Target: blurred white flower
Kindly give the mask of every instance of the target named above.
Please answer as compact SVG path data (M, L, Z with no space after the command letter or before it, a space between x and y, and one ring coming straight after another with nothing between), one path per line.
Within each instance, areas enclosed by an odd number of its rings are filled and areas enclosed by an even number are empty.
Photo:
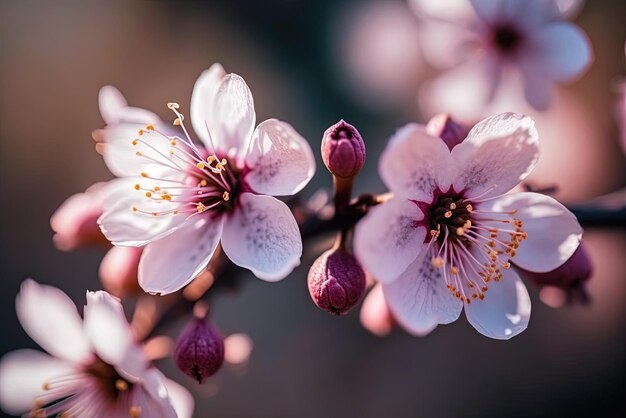
M539 110L545 110L549 105L554 84L573 81L585 72L593 60L593 54L589 40L580 28L564 20L580 9L581 2L572 0L451 0L443 2L438 0L409 0L418 15L423 18L422 48L427 61L437 68L452 68L420 89L420 103L431 112L450 111L454 116L477 118L483 115L483 109L497 97L500 86L505 83L521 84L520 88L529 104Z
M509 339L526 329L530 315L530 300L526 289L511 263L533 272L552 271L569 259L579 244L583 232L573 214L551 197L535 193L507 193L525 178L535 165L538 158L538 135L531 118L509 113L491 117L475 125L464 141L450 150L442 139L430 135L422 125L411 124L400 129L390 141L379 162L379 171L383 181L394 194L393 198L374 208L357 225L355 232L355 253L367 271L381 283L386 302L397 322L414 335L426 335L438 325L456 321L464 305L467 319L481 334L498 339Z
M24 282L16 299L16 308L19 320L26 331L50 355L34 350L26 349L7 353L0 363L0 406L9 413L31 412L27 416L38 417L67 416L79 418L112 417L191 418L193 410L193 399L186 389L165 377L149 363L140 345L135 341L119 301L103 291L87 292L87 304L84 310L84 321L79 315L74 304L66 294L56 288L39 284L29 279Z
M300 262L302 243L297 224L289 208L274 196L295 194L307 184L315 171L315 161L309 145L289 124L273 119L266 120L254 129L256 117L251 93L243 79L235 74L226 74L221 65L216 64L200 76L194 88L190 109L193 128L203 144L199 148L190 137L177 103L167 104L176 116L174 124L182 129L183 136L177 136L154 115L144 110L127 107L119 92L110 87L102 90L100 104L107 127L95 136L102 137L101 151L110 170L119 177L105 199L104 213L98 221L105 236L113 243L120 246L145 246L139 265L139 283L146 292L166 294L173 292L189 283L206 267L220 241L225 254L236 264L249 269L258 277L270 281L281 280Z

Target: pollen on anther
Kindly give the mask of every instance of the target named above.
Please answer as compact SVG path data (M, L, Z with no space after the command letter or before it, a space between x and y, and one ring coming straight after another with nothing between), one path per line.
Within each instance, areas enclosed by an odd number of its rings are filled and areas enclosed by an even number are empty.
M136 190L140 190L141 187L140 184L139 185L138 183L134 185L134 189Z
M171 146L176 146L177 144L177 143L176 139L172 139L170 142Z
M140 176L146 178L148 177L148 173L144 172L142 172L141 171Z
M143 129L141 129L138 131L138 135L141 135L139 136L143 135L144 132Z
M133 418L139 418L141 414L141 407L139 406L131 406L130 411L129 409L130 417Z
M222 196L223 200L225 201L229 201L230 197L230 194L226 191L225 190Z
M142 155L142 153L138 151L135 153L136 156L141 157Z
M128 390L129 387L127 382L125 380L121 379L117 379L115 382L115 388L119 391L124 391Z
M471 213L473 210L473 206L471 204L467 204L465 207L466 210Z
M445 264L445 262L443 258L441 257L434 257L431 262L432 266L438 268L442 268Z
M208 180L202 179L199 184L200 187L204 187L207 186L208 182L206 181Z
M463 227L458 227L456 230L456 234L459 236L463 236L465 233L465 231Z
M132 141L132 145L135 146L136 146L138 142L137 139L135 139Z
M181 120L180 118L176 118L173 123L174 126L180 126L181 124Z
M173 110L174 109L179 109L179 104L175 102L169 102L167 105L168 108Z
M50 386L48 382L44 382L42 385L42 389L45 391L46 391L50 390Z
M453 213L451 213L453 212L449 210L445 212L444 215L445 218L451 218Z
M147 130L154 131L155 129L154 125L150 124L149 124L144 128Z
M198 162L196 165L198 169L203 169L205 168L205 164L202 162Z
M149 191L148 190L145 194L145 196L149 198L152 197L152 193Z
M136 212L139 210L137 208L133 206L132 208L131 206L131 210L132 212Z

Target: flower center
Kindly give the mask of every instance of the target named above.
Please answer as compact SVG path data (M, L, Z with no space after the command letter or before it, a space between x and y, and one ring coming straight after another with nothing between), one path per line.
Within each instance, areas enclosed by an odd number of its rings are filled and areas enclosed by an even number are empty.
M183 122L184 117L178 110L179 104L169 102L168 107L176 114L174 125L182 128L185 137L169 136L151 125L139 130L138 135L131 143L138 149L135 156L149 160L160 174L141 172L140 176L146 180L146 185L141 182L134 185L135 190L145 194L148 199L146 207L131 207L132 211L139 214L157 216L186 214L187 218L206 212L214 216L234 210L241 187L241 171L234 160L218 155L212 150L197 147L190 138Z
M510 258L514 257L520 244L527 236L520 219L514 218L516 211L495 211L482 209L480 204L494 198L480 198L492 189L488 189L482 195L468 197L462 192L458 193L451 190L447 192L437 190L432 204L417 203L426 215L424 221L430 229L426 250L433 266L439 270L450 292L464 303L470 304L473 299L483 300L491 281L498 282L503 276L502 270L510 269Z
M522 40L521 34L517 28L509 24L504 24L496 27L492 32L492 42L496 49L505 54L510 55L517 51Z
M132 390L133 384L121 377L114 367L96 357L94 361L85 368L85 373L93 377L98 386L98 391L108 397L112 402L116 402L120 397Z

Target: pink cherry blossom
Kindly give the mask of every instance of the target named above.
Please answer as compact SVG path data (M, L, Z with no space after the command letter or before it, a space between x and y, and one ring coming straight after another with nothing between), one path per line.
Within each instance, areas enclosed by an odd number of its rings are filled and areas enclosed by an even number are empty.
M139 265L139 283L145 291L164 294L174 292L187 284L205 268L219 243L231 261L252 271L257 277L270 281L282 280L299 262L303 247L298 226L287 205L273 196L292 195L301 190L309 181L315 171L315 161L309 145L289 124L273 119L266 120L254 129L256 117L251 92L242 78L234 74L227 74L218 63L199 76L193 91L190 110L192 125L202 145L196 145L191 138L178 104L167 104L176 116L174 125L183 131L181 136L149 112L129 107L115 89L108 88L102 92L100 103L102 115L108 124L102 134L104 141L101 146L105 161L112 172L119 177L105 200L104 212L98 221L105 236L114 244L120 246L145 246Z
M444 2L437 0L411 0L411 4L418 15L423 18L422 48L427 59L433 66L451 70L423 87L420 92L420 102L432 105L454 102L453 97L472 97L471 103L464 99L457 100L454 107L444 109L458 115L473 111L473 117L482 116L477 112L495 99L501 84L520 84L526 99L535 109L544 110L549 106L552 88L557 83L573 81L585 72L593 60L593 52L588 38L580 28L565 20L580 9L582 1L562 0L451 0Z
M66 294L56 288L39 284L29 279L24 282L16 300L16 309L20 322L28 334L49 354L27 348L6 354L0 363L0 404L5 411L18 414L28 411L32 417L67 416L79 418L114 417L191 418L193 410L193 398L182 386L166 378L155 368L151 366L140 345L136 343L119 301L103 291L87 292L87 304L84 309L84 320L80 317L74 304Z
M551 197L535 193L507 193L528 175L538 160L538 135L532 119L518 114L507 113L488 118L472 128L464 141L450 150L443 140L430 135L424 126L410 123L396 133L379 159L379 172L384 182L394 194L393 198L372 209L355 229L355 252L362 264L382 285L385 299L394 317L405 329L416 335L425 335L438 325L456 321L463 307L470 323L482 334L496 339L509 339L526 329L530 314L530 300L526 288L510 263L533 272L552 271L569 259L579 245L583 231L573 214Z

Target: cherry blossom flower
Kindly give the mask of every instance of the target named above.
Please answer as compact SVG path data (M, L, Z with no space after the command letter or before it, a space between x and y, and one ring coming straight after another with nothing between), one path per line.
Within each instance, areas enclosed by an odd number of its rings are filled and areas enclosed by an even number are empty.
M573 81L585 72L593 60L593 52L588 38L580 28L565 20L580 9L582 1L562 0L451 0L444 2L436 0L411 0L411 4L418 15L423 18L422 48L427 59L434 67L452 69L424 86L420 92L420 102L432 105L441 104L434 111L446 110L458 115L473 111L473 117L483 116L478 111L494 100L501 84L519 83L527 102L538 110L545 110L550 102L551 92L555 84ZM463 97L472 97L470 102ZM453 107L444 107L451 102Z
M256 127L253 99L248 87L240 76L226 73L218 63L200 75L194 88L190 109L192 125L202 145L196 145L191 138L178 104L168 103L176 118L173 124L183 130L181 136L175 135L172 128L146 110L124 107L123 98L110 89L101 95L101 109L108 126L96 136L102 136L101 150L106 163L113 173L120 177L105 201L104 213L98 221L104 234L113 244L121 246L145 246L139 265L139 283L146 292L166 294L174 292L187 284L205 268L219 243L232 262L251 271L262 280L275 281L284 278L299 262L302 251L302 243L297 224L287 205L274 197L295 194L305 186L315 171L315 162L309 144L287 123L273 119L266 120Z
M538 160L538 135L531 118L509 113L491 117L475 125L464 141L450 150L442 139L431 136L422 125L410 124L397 131L379 160L379 172L384 182L394 194L393 198L372 209L355 229L355 252L365 269L381 283L386 302L397 322L414 335L425 335L438 325L456 321L463 307L470 323L482 334L496 339L509 339L526 329L530 315L530 300L527 290L512 267L512 263L528 271L545 272L553 270L569 259L579 245L583 232L574 215L551 197L535 193L507 193L528 175Z
M112 417L190 418L193 411L193 398L182 386L166 378L155 368L151 366L140 345L136 343L119 301L103 291L87 292L87 303L84 310L84 320L80 317L74 304L66 294L56 288L39 284L29 279L24 282L16 299L16 308L19 320L26 331L49 355L35 350L25 349L8 353L0 363L0 404L5 411L16 414L31 411L25 415L30 417L68 416L79 418Z

